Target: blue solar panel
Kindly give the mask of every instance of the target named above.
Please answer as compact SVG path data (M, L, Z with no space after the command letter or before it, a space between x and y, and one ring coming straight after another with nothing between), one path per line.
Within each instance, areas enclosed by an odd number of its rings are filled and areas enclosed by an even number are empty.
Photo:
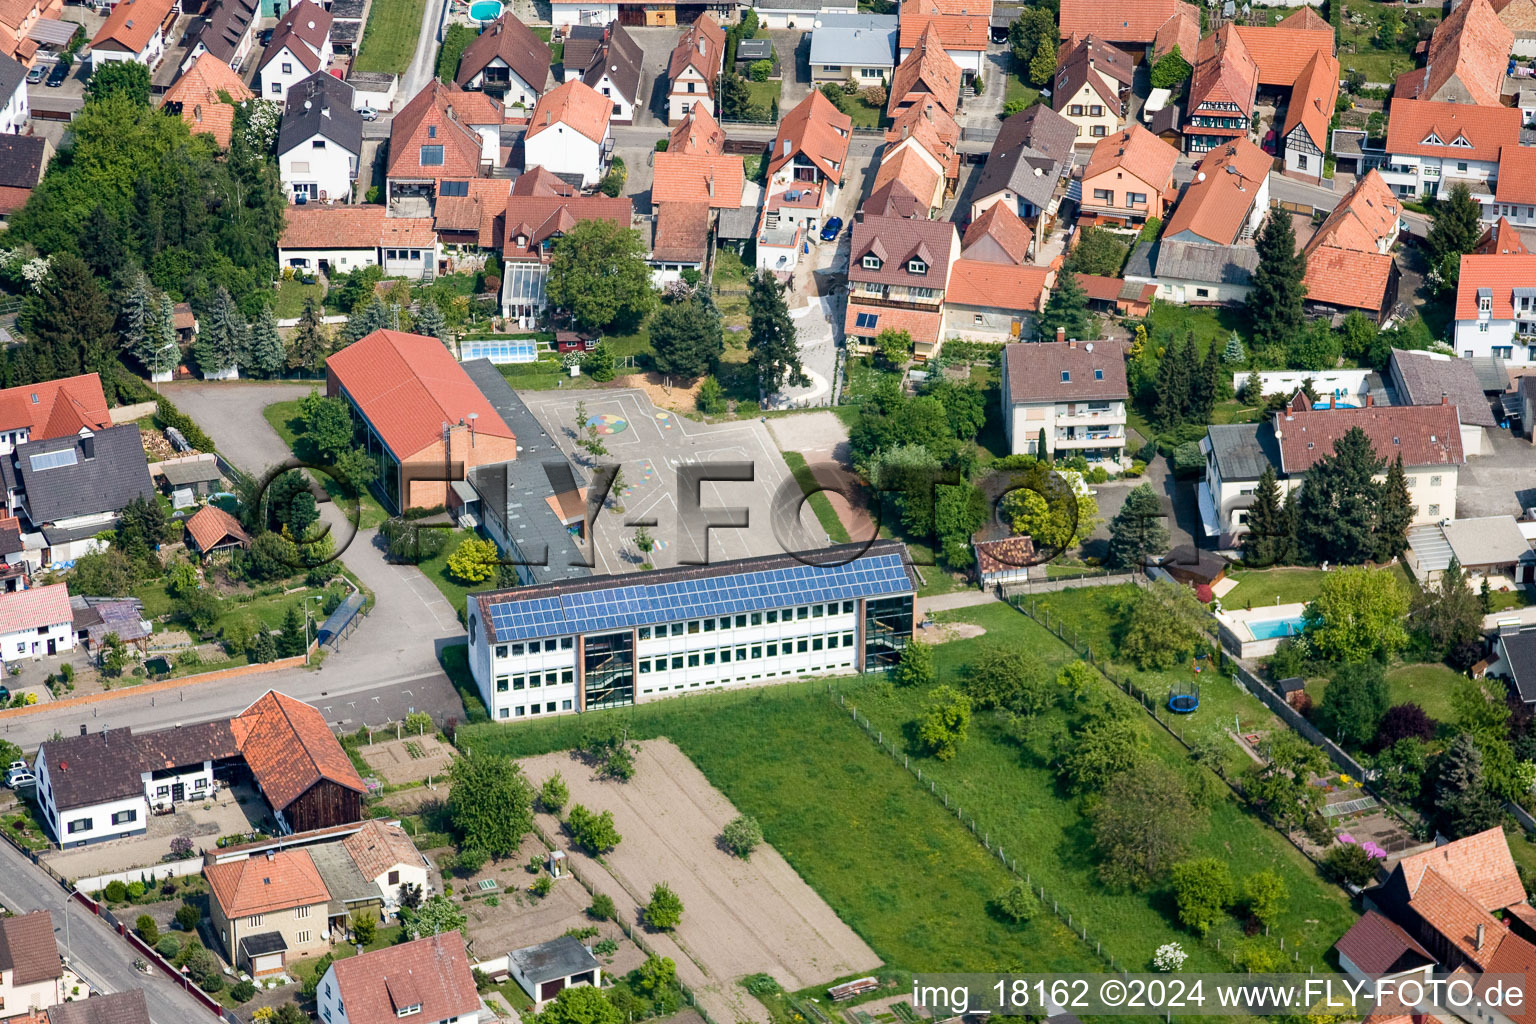
M783 568L653 584L619 584L609 589L579 591L563 595L509 600L490 606L491 624L499 641L608 630L709 616L728 612L744 612L808 603L903 592L912 588L899 553L865 557L843 566L800 565Z

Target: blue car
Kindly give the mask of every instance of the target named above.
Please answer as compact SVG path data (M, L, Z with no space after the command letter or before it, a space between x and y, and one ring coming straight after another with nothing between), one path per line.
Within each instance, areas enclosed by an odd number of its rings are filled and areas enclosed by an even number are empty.
M837 217L833 217L826 223L821 232L820 237L822 241L831 241L835 239L843 226L843 220Z

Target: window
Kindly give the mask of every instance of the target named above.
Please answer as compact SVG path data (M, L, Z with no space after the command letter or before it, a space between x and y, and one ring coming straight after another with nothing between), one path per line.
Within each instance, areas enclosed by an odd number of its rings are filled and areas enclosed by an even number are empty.
M641 674L649 674L651 671L651 661L648 659L641 659L638 663L638 669Z
M1072 104L1069 108L1069 116L1082 116L1084 113L1084 106L1081 104Z
M573 702L571 699L562 700L562 710L568 711L573 710Z
M826 639L826 645L828 649L836 649L839 645L839 636L836 634L831 634Z
M1107 411L1107 403L1090 403L1095 411ZM1094 369L1094 380L1104 380L1102 369Z
M437 130L436 126L429 126L428 133L428 139L436 139L437 135L436 134Z
M1208 288L1196 288L1196 296L1202 298L1208 298L1210 293Z
M799 653L805 653L808 649L808 639L801 639L796 642L795 650Z
M852 614L855 609L855 604L852 600L842 602L842 613L847 614Z
M861 266L866 269L875 270L879 270L882 265L882 260L876 255L871 253L863 256L861 262Z
M766 621L770 624L774 623L778 621L779 612L776 610L770 610L766 612Z
M736 628L744 628L747 624L747 616L744 614L739 614L735 616L734 624Z
M300 906L295 909L295 918L306 918L310 916L311 907L306 906Z
M207 787L208 781L205 777L199 777L194 780L193 787L195 789L203 789Z
M701 625L698 620L694 620L687 623L687 633L691 635L696 634L700 632Z
M1105 125L1098 124L1090 126L1090 136L1102 138L1107 136L1107 128Z
M704 665L713 665L716 661L716 651L706 651L703 655L703 661Z
M680 622L672 623L670 629L670 635L675 636L679 636L683 634L684 628L684 624Z
M497 677L496 684L496 692L503 693L508 692L509 686L509 678L505 676Z
M304 931L299 931L296 935L296 939L299 944L308 944L311 940L311 933L306 930Z
M247 924L252 927L258 927L262 925L263 921L263 915L251 915L247 920Z
M66 827L68 834L75 834L81 832L90 831L93 827L93 822L91 818L80 818L69 822Z
M545 672L544 679L545 686L551 686L556 685L558 678L557 672L553 671Z
M755 660L762 657L762 645L753 645L751 648L751 658Z
M928 265L920 258L914 258L909 261L907 269L909 273L917 275L925 275L928 271Z
M843 71L843 67L839 65L824 65L824 71L834 73L839 73Z
M400 874L398 870L390 870L387 875L387 884L392 886L399 884L400 878Z
M695 652L688 655L688 668L698 667L700 663L700 657L699 653Z
M524 675L517 675L512 678L512 686L513 690L520 690L524 689L526 684Z
M762 612L752 612L750 615L750 623L754 626L762 624Z
M515 713L514 717L524 717L526 714L526 710L525 706L519 706L515 708Z
M795 618L798 620L803 620L808 618L809 614L808 606L801 606L795 609ZM788 618L786 614L786 622Z
M547 652L552 652L556 650L557 646L557 641L552 638L544 641L543 649Z
M508 649L507 645L498 645L496 649L496 657L500 658L504 658L508 656ZM518 653L521 653L520 644Z
M1103 116L1104 110L1103 105L1090 105L1088 109L1089 111L1089 115L1096 117Z
M766 656L770 657L774 657L778 656L778 643L770 643L766 645ZM790 646L786 643L786 649Z
M714 631L716 627L716 623L715 619L712 618L703 620L703 632L709 632Z
M979 326L984 324L984 314L973 314L973 324Z
M1297 164L1298 168L1304 170L1308 169L1308 156L1304 154L1297 154Z
M723 630L731 628L731 620L729 616L723 616L719 618L719 628Z
M1112 189L1093 189L1093 199L1096 201L1112 204L1114 199L1114 193Z
M135 809L128 809L113 813L111 820L113 825L120 825L130 823L136 821L137 813Z
M877 326L879 318L879 314L864 312L859 312L856 317L856 328L861 329L874 330Z
M730 648L722 648L719 653L719 659L721 663L728 663L731 661L732 651Z
M561 671L561 676L560 680L562 684L569 684L573 683L573 669L565 669Z
M419 164L424 167L429 166L444 166L444 147L440 145L422 145L420 149Z
M156 792L156 797L165 797L169 795L169 786L158 786Z
M651 627L647 626L638 628L638 638L642 640L647 640L651 638Z
M1061 383L1071 383L1070 371L1065 370L1060 371Z
M511 654L514 656L520 656L524 654L524 645L520 643L514 643L511 648Z
M1457 168L1458 172L1466 172L1468 169L1468 163L1465 161L1458 161Z
M440 183L439 192L439 196L455 196L462 197L468 195L468 181L444 181Z
M1147 205L1147 194L1131 192L1127 192L1127 205L1132 206Z
M819 604L811 606L811 617L822 617L824 614L824 609L822 605Z
M1436 517L1440 515L1440 504L1430 504L1427 508L1427 514L1431 517Z
M812 638L812 651L819 651L823 650L824 640L820 636Z
M684 660L681 655L674 655L671 660L671 668L674 670L682 669Z
M1431 475L1430 480L1430 487L1438 487L1442 486L1442 477L1438 475Z
M281 65L281 70L283 74L292 74L292 62L283 62Z
M270 92L275 95L281 94L282 90L281 82L273 82L271 85Z

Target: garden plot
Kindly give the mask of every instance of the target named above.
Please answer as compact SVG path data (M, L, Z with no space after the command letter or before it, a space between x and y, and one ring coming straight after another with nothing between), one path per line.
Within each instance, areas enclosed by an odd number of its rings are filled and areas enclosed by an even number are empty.
M746 862L726 853L716 843L722 829L738 812L670 740L651 740L640 745L634 778L627 783L596 780L589 769L569 753L550 754L522 761L523 769L535 785L559 770L569 785L571 803L612 812L623 841L598 864L578 857L578 871L607 872L611 878L594 879L599 888L613 895L633 920L655 884L665 882L678 893L686 910L673 938L711 985L724 988L745 975L766 971L787 989L797 990L881 966L879 958L794 871L778 852L764 844ZM542 815L541 825L554 830L554 821ZM627 911L620 896L630 897ZM688 981L684 963L679 970Z
M403 738L379 742L361 747L359 751L366 762L388 785L400 785L424 781L430 778L444 779L453 755L452 749L431 735L413 736L406 734Z

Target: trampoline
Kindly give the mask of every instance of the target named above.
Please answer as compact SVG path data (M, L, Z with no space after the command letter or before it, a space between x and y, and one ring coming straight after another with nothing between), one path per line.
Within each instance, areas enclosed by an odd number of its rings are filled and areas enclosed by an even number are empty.
M1167 701L1167 706L1170 711L1177 714L1188 714L1194 712L1199 707L1199 685L1192 683L1178 683L1173 686Z

